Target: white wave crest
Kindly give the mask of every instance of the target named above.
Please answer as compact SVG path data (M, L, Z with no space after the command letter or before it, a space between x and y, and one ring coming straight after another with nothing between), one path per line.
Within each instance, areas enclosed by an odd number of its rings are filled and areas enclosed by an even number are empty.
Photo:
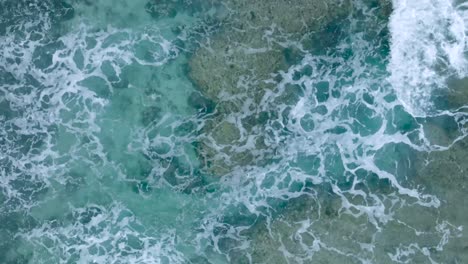
M468 15L463 9L464 5L457 5L451 0L409 0L393 0L393 6L394 10L391 16L389 26L391 33L391 58L389 66L390 80L397 92L399 99L412 114L421 115L427 112L435 111L435 107L431 100L434 90L447 88L445 82L447 77L452 76L463 77L468 74L468 62L465 54L468 43L466 36L466 22Z

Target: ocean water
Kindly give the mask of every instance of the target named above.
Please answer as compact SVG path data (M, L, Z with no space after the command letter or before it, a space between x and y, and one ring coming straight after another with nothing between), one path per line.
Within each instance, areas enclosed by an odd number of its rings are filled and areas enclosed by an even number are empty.
M468 2L461 0L125 0L0 0L0 263L455 263L468 263L468 13Z

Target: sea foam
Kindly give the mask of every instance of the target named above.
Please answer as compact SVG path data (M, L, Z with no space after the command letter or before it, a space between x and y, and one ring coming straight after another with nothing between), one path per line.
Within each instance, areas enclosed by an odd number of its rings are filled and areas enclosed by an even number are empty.
M468 64L466 53L468 43L466 36L466 22L468 18L468 13L464 10L467 4L456 5L452 0L442 0L438 1L424 0L413 1L403 0L393 0L393 6L394 10L391 16L389 26L391 33L391 57L388 69L391 75L389 79L396 91L399 99L408 111L416 115L421 115L437 111L437 106L431 100L438 89L447 89L446 79L454 74L458 77L465 77L468 73Z

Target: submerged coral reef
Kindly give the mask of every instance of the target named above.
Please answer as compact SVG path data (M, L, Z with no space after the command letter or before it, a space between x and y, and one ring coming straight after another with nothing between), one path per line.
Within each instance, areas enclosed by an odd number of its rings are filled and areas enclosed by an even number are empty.
M198 151L204 160L209 172L220 176L230 172L236 166L252 165L269 155L274 154L274 147L265 142L266 131L264 126L275 112L261 104L269 90L276 92L280 76L279 72L287 70L291 63L298 62L305 53L310 41L309 36L325 31L330 23L336 24L351 13L350 1L331 1L326 3L319 1L281 1L229 1L225 3L227 21L211 39L195 52L190 61L190 75L203 96L211 100L217 105L215 116L205 125L203 133L208 135L201 143ZM295 89L287 89L284 101L292 97L290 104L297 103L294 93L301 93L301 88Z

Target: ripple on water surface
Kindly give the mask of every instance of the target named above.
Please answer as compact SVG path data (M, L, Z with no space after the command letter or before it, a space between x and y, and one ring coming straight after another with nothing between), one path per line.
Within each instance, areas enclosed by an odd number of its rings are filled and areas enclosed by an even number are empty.
M466 188L467 111L465 37L466 4L462 1L397 1L375 0L289 1L199 0L75 1L22 1L0 0L0 217L0 263L436 263L468 263Z

